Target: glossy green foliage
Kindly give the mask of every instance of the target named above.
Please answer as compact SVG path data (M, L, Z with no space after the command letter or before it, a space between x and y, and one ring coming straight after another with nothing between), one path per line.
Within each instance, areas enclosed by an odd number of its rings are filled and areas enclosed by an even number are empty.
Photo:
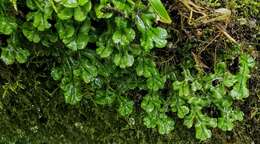
M8 38L8 45L5 47L1 47L1 58L5 63L5 64L9 65L14 63L16 61L19 63L25 63L27 60L30 54L30 52L26 49L20 47L16 36L12 36L9 40Z
M166 40L167 36L167 32L166 30L159 27L156 27L156 28L152 26L152 19L153 19L157 16L151 13L144 14L146 13L139 15L136 16L136 24L138 29L142 34L140 41L141 41L141 46L145 49L143 50L148 51L155 47L160 48L161 48L165 47L167 42Z
M242 100L249 96L247 83L254 60L247 54L239 53L239 70L236 74L229 72L225 62L219 62L214 68L214 72L208 74L191 72L189 68L185 67L177 72L183 71L181 78L170 78L169 73L164 71L158 61L159 57L156 48L164 48L167 44L168 33L166 29L156 24L158 20L165 23L171 23L171 20L161 1L157 0L151 0L146 3L140 0L102 0L98 1L82 0L26 0L25 4L12 1L5 4L6 9L0 9L0 32L3 37L3 44L1 36L1 60L8 65L22 63L28 65L32 63L41 63L37 59L42 57L46 60L53 59L51 62L47 62L49 67L43 69L50 73L42 79L53 79L58 86L57 90L63 94L65 103L79 106L83 100L93 102L94 105L102 107L115 107L120 117L126 117L130 118L134 115L140 115L143 123L147 128L157 128L160 134L169 134L175 127L175 119L180 118L188 128L195 127L197 139L204 140L211 137L211 128L217 127L225 131L229 131L235 126L235 122L243 119L243 113L232 106L234 100ZM204 110L210 107L214 107L220 112L218 116L214 117L207 114ZM213 81L218 81L217 85L213 85ZM18 11L23 7L26 11Z
M149 0L149 3L150 1L152 7L155 11L156 13L160 18L159 20L162 22L170 24L172 21L169 15L168 14L168 13L162 3L161 0Z
M32 23L33 27L37 28L39 31L43 31L50 28L51 26L52 25L48 22L49 18L50 20L52 15L53 10L51 6L51 5L50 1L48 1L26 0L27 7L35 11L30 12L26 15L27 21L32 21Z
M67 20L72 18L73 16L76 21L80 22L84 21L87 17L88 13L91 9L92 8L92 4L90 0L89 2L88 0L86 1L61 1L57 11L58 11L58 17L62 20Z
M114 43L122 46L126 46L128 45L134 40L135 36L135 31L131 28L130 27L127 22L127 21L123 20L125 19L120 18L116 18L115 21L117 28L117 29L114 33L112 37L112 39Z
M116 96L115 92L109 90L101 91L102 90L98 91L97 90L96 95L95 101L97 104L104 105L109 105L113 103L116 97Z
M65 60L63 65L62 66L53 68L51 74L54 80L61 80L60 86L61 88L64 92L65 100L67 103L74 104L78 103L82 98L81 85L82 85L81 80L86 84L88 84L93 81L94 81L98 74L98 67L101 65L94 65L98 63L95 57L90 56L88 55L94 52L89 50L89 54L83 55L82 55L80 60L70 58Z
M120 100L120 105L118 111L121 116L126 116L130 115L133 111L134 107L134 102L129 100L126 98L122 97Z
M178 117L184 119L184 124L190 129L194 124L196 131L196 138L203 140L210 138L212 134L210 128L214 128L217 127L225 131L229 131L233 129L234 125L234 122L243 120L243 114L240 110L236 109L232 106L233 100L242 99L248 97L248 89L246 84L250 76L248 72L254 65L254 61L251 57L246 54L241 54L239 64L240 62L240 70L235 74L231 74L227 68L226 64L222 62L218 63L215 68L214 73L208 75L204 75L198 74L193 77L190 73L188 69L183 72L184 80L180 81L175 81L172 86L174 91L173 96L171 100L171 107L172 112L177 112ZM208 115L207 113L203 112L203 109L209 107L216 107L220 112L220 114L214 117Z
M66 103L73 104L75 104L79 102L82 98L82 93L80 87L81 87L81 83L80 82L77 78L77 77L72 74L69 73L70 70L71 73L71 70L68 65L67 67L59 68L54 68L51 73L52 77L56 80L60 80L61 78L60 88L63 90ZM66 72L67 70L68 72Z
M2 17L1 15L0 20L0 24L1 22L0 29L0 33L2 34L9 35L15 31L17 27L17 25L13 17L4 17L4 16Z
M74 51L80 50L85 48L88 43L89 38L88 34L90 27L90 22L91 21L87 20L78 27L76 29L73 25L72 21L68 22L58 21L56 25L56 26L60 39L62 39L63 43L70 49Z
M160 134L167 134L171 132L174 128L174 126L175 122L169 117L165 114L166 110L163 106L163 101L161 100L159 95L155 93L149 93L149 94L145 96L143 100L141 105L142 109L144 109L147 114L144 118L143 120L145 125L149 128L153 128L158 127L158 130Z
M155 91L157 91L165 86L164 85L164 84L166 80L165 76L161 76L158 71L155 64L151 59L145 58L139 58L138 60L138 64L136 68L136 72L138 76L145 76L143 77L147 78L147 85L148 89Z
M31 25L29 24L31 23L24 23L23 28L23 33L26 38L30 41L35 43L39 43L41 39L40 40L40 35L36 28L35 28Z
M247 88L247 81L250 76L250 67L251 69L254 65L254 61L253 58L249 56L244 54L245 55L241 55L240 60L240 70L239 72L234 79L234 81L236 81L235 85L234 85L232 90L230 94L233 98L233 99L237 99L240 100L249 96L249 90Z

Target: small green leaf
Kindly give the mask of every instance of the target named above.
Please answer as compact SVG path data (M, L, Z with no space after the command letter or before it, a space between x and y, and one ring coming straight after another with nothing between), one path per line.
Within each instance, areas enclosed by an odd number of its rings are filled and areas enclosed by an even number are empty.
M243 67L242 66L248 67L249 68L253 68L255 65L255 61L252 56L248 55L250 54L243 53L242 55L241 53L240 60L240 65L242 69Z
M177 112L179 108L180 106L181 108L181 106L186 104L186 102L177 95L175 93L173 96L172 94L171 104L170 104L172 112Z
M119 53L115 55L114 59L114 63L121 68L131 67L132 66L134 62L134 58L133 56L128 54L129 53L126 53L123 55Z
M105 58L110 56L113 51L112 47L100 47L96 49L97 54L101 56L99 57Z
M235 80L233 81L237 81L233 87L233 88L230 93L233 99L237 99L239 100L245 98L249 96L249 91L247 87L247 82L250 77L250 67L251 69L254 65L254 60L249 56L245 54L241 54L240 59L240 68L239 73L235 76Z
M86 20L81 26L78 32L78 34L75 33L75 28L68 22L69 23L58 21L56 25L59 35L59 36L62 40L65 45L70 49L74 51L80 50L85 48L87 46L89 39L89 32L88 34L90 27L90 21L88 20Z
M98 75L96 66L92 64L86 59L82 59L80 63L80 65L79 69L75 69L73 72L74 75L77 76L81 77L85 83L89 83L94 80L97 76Z
M62 0L62 4L66 7L70 8L74 8L78 6L78 4L77 0Z
M160 114L159 117L160 120L158 122L158 129L160 134L168 134L174 129L174 125L175 125L174 121L168 117L163 113L164 114Z
M138 58L138 64L136 68L137 75L139 76L143 76L147 78L157 75L158 75L157 69L156 68L156 64L150 59L142 58Z
M186 96L186 97L190 95L190 87L187 81L175 81L172 85L174 90L178 90L179 94L179 96Z
M31 23L24 23L23 28L22 30L25 37L30 41L35 43L39 43L41 39L40 38L39 32L33 27L29 24Z
M76 38L77 48L75 49L74 47L70 49L76 50L78 50L85 49L89 41L89 38L88 33L79 33L77 39ZM70 48L69 45L67 46Z
M230 121L227 119L220 117L222 118L218 118L218 127L224 131L231 131L233 129L234 125L232 122L233 121Z
M148 113L152 112L154 109L154 104L146 100L145 99L142 103L142 105L141 105L144 110Z
M227 108L222 110L221 116L222 117L218 118L218 128L222 129L224 131L230 131L232 130L234 126L234 122L237 121L242 121L243 119L243 115L244 115L241 111L237 110L232 110L231 108Z
M185 118L183 117L189 113L189 108L186 106L180 106L178 109L178 113L177 113L179 118Z
M123 116L127 116L133 112L133 105L134 105L133 101L129 101L129 100L125 98L121 98L120 105L118 110L120 115Z
M155 46L159 48L162 48L166 46L167 42L166 37L167 39L167 31L165 29L159 28L150 28L150 29L146 31L143 35L141 39L141 46L147 51L148 51L155 47Z
M141 45L144 49L146 51L148 51L155 47L162 48L166 46L167 42L166 37L167 39L167 32L165 29L158 27L152 27L152 19L154 18L152 14L143 14L140 16L136 16L136 21L137 29L142 33L140 41Z
M19 48L18 50L17 48L15 59L16 57L16 60L20 63L25 63L26 62L28 57L29 57L30 54L28 50Z
M148 114L148 115L144 117L143 122L144 120L144 125L148 128L155 128L157 124L157 116L152 114Z
M38 9L37 8L37 7L33 0L26 0L26 6L32 10Z
M60 80L62 78L63 74L62 69L60 68L53 68L51 72L51 75L54 80Z
M202 89L202 85L197 81L199 80L194 80L191 85L191 88L193 92L197 92L195 91L200 90Z
M17 28L17 25L13 19L9 17L5 17L1 15L0 20L0 24L1 22L0 27L0 33L7 35L9 35L14 32Z
M148 89L152 90L157 91L165 86L164 85L164 84L166 80L166 77L165 76L161 77L160 75L156 75L156 76L151 77L147 79L147 85Z
M74 8L74 19L79 22L80 22L84 21L87 17L88 12L91 10L92 5L90 1L88 2L86 2L88 3L84 5L79 7Z
M61 10L58 12L58 15L59 19L63 20L67 20L71 18L73 15L73 9L71 8L65 8Z
M245 98L249 96L249 90L248 90L246 82L240 81L239 83L235 84L235 85L232 90L230 94L234 99L240 99ZM243 79L242 77L238 79Z
M153 111L157 109L160 109L161 105L161 101L158 95L152 94L147 94L144 98L141 104L142 109L144 109L147 113L151 113Z
M64 6L70 8L76 8L76 7L85 5L89 0L61 0L61 1L63 5Z
M132 12L133 10L134 12L134 7L133 3L129 2L131 1L129 0L124 1L112 0L112 2L115 8L125 15L125 16Z
M209 127L211 127L215 128L217 125L217 119L209 117L201 112L202 107L203 107L207 104L201 105L199 104L202 102L197 102L199 103L190 103L192 104L191 109L189 115L185 116L184 121L184 125L185 125L189 128L191 128L194 122L195 126L196 132L196 138L197 138L201 140L205 140L211 137L211 132L209 129ZM196 98L197 100L199 99L197 98Z
M166 37L167 39L167 31L165 29L158 27L159 28L154 28L152 29L153 37L153 41L155 42L155 46L158 48L164 48L162 47L166 46L167 42Z
M188 103L193 105L199 108L200 107L201 107L205 106L209 104L209 100L204 98L198 97L191 97L188 99Z
M237 81L236 76L235 76L228 72L225 72L224 75L223 84L227 87L232 87Z
M172 21L166 10L161 1L162 0L149 0L150 3L152 7L156 13L159 17L160 18L159 20L164 23L170 24Z
M125 46L129 44L130 42L134 40L135 36L135 31L133 29L129 28L130 29L124 29L124 31L120 32L122 31L117 31L113 34L112 38L114 43L117 44L121 44L119 45Z
M211 137L212 135L211 131L209 129L208 130L206 126L201 123L197 123L195 126L196 134L196 138L201 140L205 140Z
M64 92L65 102L69 104L73 104L72 105L76 104L81 101L82 97L82 95L80 87L81 87L80 82L74 79L74 80L69 79L68 77L63 77L60 86Z
M35 12L31 12L28 14L27 15L27 20L29 20L33 19L33 26L39 30L40 31L45 31L43 30L48 29L52 26L51 25L48 21L48 19L50 19L52 13L52 9L50 8L46 8L44 12L40 11L40 10Z
M106 90L105 92L103 91L97 91L96 94L95 102L98 104L103 105L109 105L113 103L116 97L116 94L114 92Z
M79 5L81 6L85 5L91 1L87 0L77 0Z
M134 40L135 36L135 31L131 28L128 26L127 20L126 22L123 18L118 18L118 16L115 20L116 25L117 29L113 34L112 39L115 44L120 44L118 45L126 46L130 44L130 42L132 42Z
M60 21L59 20L56 24L56 27L60 38L63 39L71 38L75 33L75 29L71 23L67 23Z
M111 12L103 12L103 10L106 6L110 6L107 4L107 0L101 0L101 1L99 5L95 7L95 11L97 18L100 18L98 19L103 18L109 18L113 16L113 13Z
M184 120L184 125L188 127L186 128L191 128L193 126L195 115L193 114L189 114L191 115L186 116Z
M74 19L77 21L81 22L85 20L87 16L85 11L84 11L82 7L76 7L74 10Z
M8 44L7 47L1 48L2 50L1 55L1 59L8 65L13 64L17 59L17 62L21 63L25 63L30 54L28 50L26 49L20 48L17 44L19 43L17 43L18 41L16 36L15 38L14 34L10 39L7 40Z
M5 64L9 65L14 63L15 61L15 54L13 50L7 47L8 48L2 48L1 57L1 58L5 63Z
M212 95L215 99L219 99L219 100L223 98L226 94L225 87L221 86L217 86L219 87L213 87L210 89L212 93Z

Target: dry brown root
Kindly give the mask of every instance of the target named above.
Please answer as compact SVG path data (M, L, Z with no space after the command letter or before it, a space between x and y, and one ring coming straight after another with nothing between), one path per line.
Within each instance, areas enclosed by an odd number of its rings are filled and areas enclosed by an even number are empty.
M225 36L232 42L237 43L237 41L228 34L223 26L220 25L219 22L226 22L225 23L226 26L228 22L229 23L231 15L231 11L225 8L221 8L210 11L207 11L206 8L204 8L195 4L195 3L190 0L179 0L190 12L188 19L188 24L196 27L201 25L215 22L218 22L216 25L216 28ZM194 12L198 14L201 14L201 16L195 19L193 19L193 14Z
M220 31L220 32L226 36L230 41L234 43L238 43L235 39L226 32L225 28L224 28L220 25L216 25L216 26Z

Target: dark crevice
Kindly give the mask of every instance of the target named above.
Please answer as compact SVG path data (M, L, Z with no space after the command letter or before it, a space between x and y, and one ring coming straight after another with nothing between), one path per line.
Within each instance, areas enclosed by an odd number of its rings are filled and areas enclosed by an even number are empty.
M213 118L217 118L221 116L221 112L217 109L218 108L212 105L211 106L205 107L202 109L202 112L206 115Z

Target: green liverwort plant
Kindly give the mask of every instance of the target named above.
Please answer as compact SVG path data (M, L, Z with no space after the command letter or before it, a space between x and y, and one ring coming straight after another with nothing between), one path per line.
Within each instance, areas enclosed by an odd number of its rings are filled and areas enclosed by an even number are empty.
M214 69L214 73L207 75L203 75L199 73L193 76L188 69L184 69L183 75L185 79L176 81L172 83L173 91L173 95L171 98L171 107L173 112L177 112L178 117L184 119L184 124L190 129L194 124L196 131L196 138L203 140L211 137L211 132L209 128L217 127L225 131L230 131L234 126L234 121L241 121L243 118L243 114L240 110L233 107L232 105L234 100L241 100L249 96L247 86L246 84L250 75L248 70L254 66L254 61L251 57L246 54L241 54L240 58L239 67L239 71L235 74L231 74L227 68L226 64L223 62L218 63ZM203 108L213 106L217 108L220 112L217 118L209 116L203 110Z
M0 34L5 36L0 38L1 59L5 64L10 65L16 63L29 63L42 56L51 57L56 60L51 64L50 76L57 81L66 103L73 105L78 104L84 98L92 101L97 105L103 105L117 107L119 115L123 117L130 117L138 105L131 96L131 91L143 91L147 93L142 95L139 104L142 109L143 123L149 128L157 128L160 134L169 134L174 128L175 123L170 113L175 113L181 119L188 128L195 127L197 139L204 140L211 137L211 128L217 127L225 131L230 131L234 126L234 122L243 120L243 113L232 105L235 100L242 100L249 96L247 81L250 76L250 70L254 64L254 60L248 55L242 52L239 56L239 70L236 74L229 72L225 62L219 62L215 67L214 72L208 74L202 73L192 73L188 68L183 67L182 79L176 78L169 78L168 74L162 74L154 58L154 49L164 48L167 44L168 33L166 29L157 25L157 21L170 24L172 21L165 8L160 0L150 0L145 2L138 0L26 0L23 4L15 0L9 1L0 1ZM214 107L221 113L216 117L212 117L203 110L209 107ZM170 94L162 93L166 89L171 90ZM166 87L166 83L172 83L171 88ZM216 85L211 84L217 81Z

